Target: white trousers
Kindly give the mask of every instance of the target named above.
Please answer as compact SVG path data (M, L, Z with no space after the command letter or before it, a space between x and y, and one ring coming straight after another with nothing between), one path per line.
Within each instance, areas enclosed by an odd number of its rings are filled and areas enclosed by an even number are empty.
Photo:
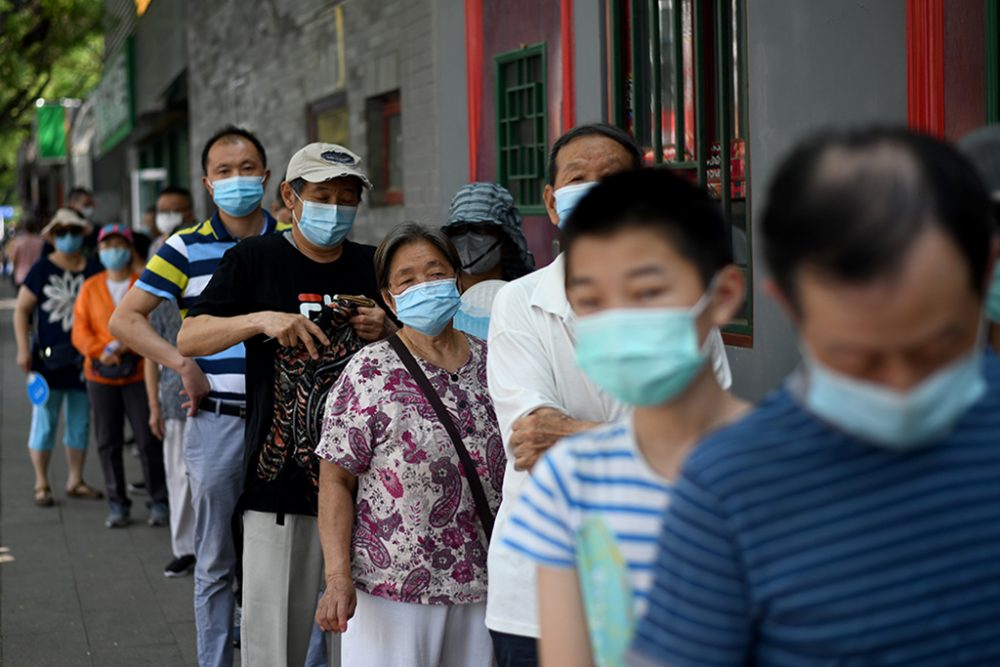
M358 591L356 612L342 638L341 654L344 665L370 667L489 667L494 663L491 639L485 624L486 603L447 606L414 604L387 600Z
M244 533L241 644L241 667L303 667L307 657L317 604L317 595L324 582L323 558L316 517L286 514L283 526L276 523L276 514L248 511L243 516ZM339 667L339 636L327 635L327 666Z
M185 424L184 420L167 418L164 422L164 438L163 445L165 474L170 510L170 527L173 556L178 557L195 554L195 522L190 485L184 460L184 449L183 445Z

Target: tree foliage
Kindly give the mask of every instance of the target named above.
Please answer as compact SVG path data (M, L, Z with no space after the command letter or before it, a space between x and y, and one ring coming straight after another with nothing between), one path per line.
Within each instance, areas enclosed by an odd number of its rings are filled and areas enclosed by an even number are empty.
M10 200L13 192L17 150L30 133L35 102L39 98L77 98L85 96L99 81L102 61L103 39L100 29L103 3L98 0L0 0L0 203Z

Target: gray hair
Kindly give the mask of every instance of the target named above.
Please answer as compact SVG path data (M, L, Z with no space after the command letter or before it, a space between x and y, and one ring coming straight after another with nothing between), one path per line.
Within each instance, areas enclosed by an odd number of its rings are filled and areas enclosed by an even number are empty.
M399 249L407 245L417 242L427 242L439 250L457 274L461 269L461 262L457 252L449 239L441 230L428 227L413 221L408 221L400 224L390 231L381 242L377 248L374 257L374 268L379 289L388 290L389 274L393 258Z

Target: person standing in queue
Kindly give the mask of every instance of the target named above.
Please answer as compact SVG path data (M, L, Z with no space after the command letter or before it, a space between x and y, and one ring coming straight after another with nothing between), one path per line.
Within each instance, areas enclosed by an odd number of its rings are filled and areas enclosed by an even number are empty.
M85 359L85 373L96 437L110 508L105 524L109 528L124 528L130 523L132 503L128 496L122 454L124 446L124 424L127 417L136 440L146 488L151 498L147 523L151 526L166 526L170 520L161 441L153 435L149 426L148 403L145 390L143 359L112 336L108 327L112 313L138 276L131 269L134 251L132 230L120 224L107 224L101 230L98 237L99 258L105 270L85 280L75 304L72 342Z
M319 517L326 571L326 590L316 615L323 630L342 633L343 664L379 667L488 667L493 663L485 620L487 546L500 496L505 459L497 424L486 386L487 344L454 328L452 320L461 303L457 282L460 260L443 232L406 222L389 233L376 250L375 269L382 295L403 325L398 334L368 346L353 358L327 400L322 439L316 452L321 457Z
M744 300L744 274L734 265L726 222L707 192L665 170L644 169L610 176L589 192L570 217L561 239L565 257L567 294L576 318L576 358L585 375L608 394L634 409L632 415L565 440L543 454L512 511L503 544L531 559L538 567L538 596L540 608L540 653L545 666L620 666L649 591L661 514L686 455L704 435L744 414L749 405L724 391L710 365L708 341L712 330L728 323Z
M170 578L183 577L193 572L195 561L194 509L192 505L190 486L184 461L183 441L186 416L182 394L183 384L177 372L150 359L145 359L145 377L150 413L150 427L155 435L163 441L164 463L169 498L172 559L164 568L164 576ZM156 203L155 225L159 235L150 246L150 257L154 256L171 235L195 223L191 193L185 188L166 188L159 193ZM176 345L176 338L182 321L177 302L165 298L149 315L149 322L158 335L172 345Z
M788 382L743 419L701 441L685 464L664 517L647 614L639 625L630 660L635 666L812 665L937 667L944 664L995 665L1000 657L1000 413L1000 357L982 347L985 291L997 256L991 202L974 169L955 149L932 138L900 129L830 131L804 141L779 166L761 217L765 255L773 282L768 289L796 326L804 362Z
M19 289L13 317L18 367L25 373L38 373L45 381L49 389L48 401L33 408L28 444L35 475L33 500L38 507L49 507L55 504L48 479L48 470L62 406L66 406L64 438L68 468L66 494L71 497L102 499L104 494L83 482L83 471L89 436L90 414L88 397L82 375L83 358L72 345L71 336L75 303L84 280L101 271L100 263L83 255L83 240L90 230L86 220L72 209L58 209L41 234L55 250L37 261L29 271Z
M153 329L146 317L164 300L176 301L183 317L194 304L227 251L246 238L273 234L284 229L260 206L269 175L265 151L258 138L245 129L228 126L208 139L202 152L203 184L219 209L208 220L171 236L147 265L139 279L120 304L111 320L111 334L134 351L180 374L187 399L188 418L184 436L184 453L195 513L195 577L194 600L199 662L202 667L231 667L233 654L232 636L236 600L232 589L236 560L231 523L233 512L244 485L245 349L241 343L213 355L194 359L184 356Z
M374 247L348 241L364 191L372 187L355 154L336 144L312 143L299 150L289 162L281 193L292 214L292 229L281 234L243 242L228 252L183 324L178 339L179 351L188 356L207 356L239 343L245 343L247 352L247 481L239 507L244 523L241 660L244 667L297 667L303 664L308 650L318 594L323 584L323 561L317 519L318 460L316 455L326 395L352 355L367 342L382 339L396 329L383 310L373 268ZM371 306L353 306L340 295L370 298ZM339 665L339 641L329 647L328 664Z

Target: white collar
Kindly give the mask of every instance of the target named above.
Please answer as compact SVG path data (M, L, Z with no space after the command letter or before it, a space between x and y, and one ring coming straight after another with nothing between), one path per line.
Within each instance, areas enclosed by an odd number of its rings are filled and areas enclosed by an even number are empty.
M564 254L560 254L550 265L538 270L539 279L530 297L530 305L551 313L566 321L570 320L573 316L572 309L566 296L565 287L565 261Z

